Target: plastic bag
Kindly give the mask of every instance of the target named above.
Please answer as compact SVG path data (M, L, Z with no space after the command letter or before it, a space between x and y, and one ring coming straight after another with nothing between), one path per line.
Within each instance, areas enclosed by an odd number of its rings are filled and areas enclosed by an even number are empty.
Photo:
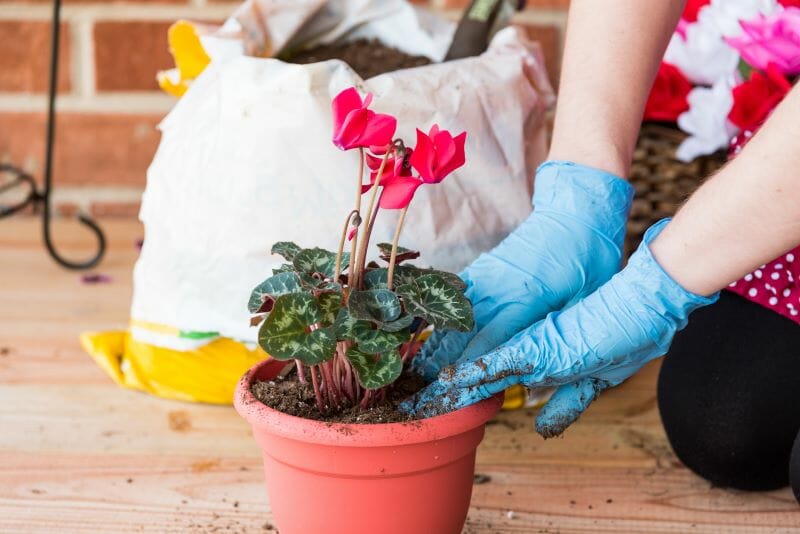
M131 338L139 343L189 354L222 337L253 347L258 330L250 326L246 303L250 292L280 261L268 253L274 241L291 240L302 246L320 246L334 250L351 198L357 155L340 153L331 143L332 120L329 101L341 90L354 85L375 95L373 109L401 117L399 136L413 143L415 133L408 124L426 129L435 122L453 131L467 130L467 165L438 187L419 189L405 227L403 246L419 249L426 264L457 272L482 252L494 246L530 213L533 173L546 151L545 113L554 101L538 44L528 41L521 30L511 27L496 34L488 51L479 57L392 72L363 81L347 64L337 60L308 65L289 64L277 59L209 53L211 62L161 124L162 140L149 172L140 215L146 230L145 242L134 272ZM437 60L444 56L453 31L453 24L400 0L340 0L324 3L257 0L246 2L218 36L231 51L230 40L240 35L240 50L268 50L272 53L307 42L327 42L373 36L410 54L423 54ZM391 241L397 213L381 212L373 234L374 242ZM297 30L291 35L274 34L279 19ZM216 380L217 373L204 366L196 380ZM217 365L227 369L234 363L221 356ZM193 358L186 357L187 373L192 373ZM246 30L249 26L263 29L261 36ZM183 389L170 397L187 398ZM127 351L124 358L136 358L135 352Z

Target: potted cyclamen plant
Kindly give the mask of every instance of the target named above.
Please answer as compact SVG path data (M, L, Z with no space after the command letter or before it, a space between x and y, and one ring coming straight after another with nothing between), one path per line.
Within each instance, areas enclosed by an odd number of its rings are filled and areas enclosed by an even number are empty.
M251 425L262 452L272 512L281 533L460 534L469 507L477 446L483 437L485 422L499 410L503 399L496 397L457 411L417 421L397 408L401 400L425 385L408 370L421 332L428 326L468 331L474 326L471 305L464 295L465 284L454 274L407 264L420 254L397 244L411 201L419 186L438 183L465 163L465 132L455 136L435 124L427 134L418 129L415 148L395 138L396 118L369 110L372 94L363 100L355 88L346 89L333 99L334 144L343 150L359 150L355 206L347 215L336 252L277 242L272 251L287 261L253 290L248 307L259 325L259 344L272 357L253 368L240 380L235 400L236 409ZM367 260L372 229L380 210L400 210L393 242L376 245L385 266ZM364 210L361 197L367 193L368 201ZM364 182L365 170L369 170L369 182Z

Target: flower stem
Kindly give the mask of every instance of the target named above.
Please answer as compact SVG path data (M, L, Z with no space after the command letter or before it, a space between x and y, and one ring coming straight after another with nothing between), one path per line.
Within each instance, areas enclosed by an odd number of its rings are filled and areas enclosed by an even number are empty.
M356 197L355 209L356 215L359 225L361 224L361 219L360 214L363 182L363 178L365 163L365 156L364 147L359 148L360 154L360 161ZM354 267L357 252L358 240L358 230L356 230L351 246L350 265L348 273L348 286L352 289L355 279Z
M297 360L295 360L297 368L297 372L298 378L300 383L306 383L306 381L304 365L298 358Z
M354 208L348 215L345 221L344 228L343 228L337 253L336 263L334 272L335 274L333 279L334 283L338 283L341 274L343 251L348 230L353 220L358 220L359 216L359 211ZM352 253L350 263L352 264Z
M387 278L387 286L390 291L393 287L393 277L395 269L398 244L400 236L405 219L408 209L408 205L402 209L396 228L393 240Z
M354 263L356 271L351 287L356 287L360 283L364 269L366 252L370 237L368 224L361 233L360 244L358 251L358 260ZM386 147L386 152L377 173L375 181L373 185L367 210L365 220L370 221L371 219L376 197L384 171L390 155L394 151L391 145Z
M320 413L325 414L325 403L324 403L317 376L317 367L318 366L314 365L309 367L311 377L315 395L317 407Z

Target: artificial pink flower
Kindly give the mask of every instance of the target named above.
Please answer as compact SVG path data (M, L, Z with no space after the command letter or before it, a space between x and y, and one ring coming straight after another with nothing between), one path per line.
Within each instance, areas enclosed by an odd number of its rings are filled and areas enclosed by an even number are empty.
M750 79L732 89L733 104L727 118L735 125L744 130L756 131L772 111L783 99L792 87L775 64L769 64L765 75L757 70L752 72Z
M800 0L778 0L778 3L782 5L784 7L800 7Z
M800 73L800 8L792 7L787 7L768 16L760 15L752 20L739 22L744 32L740 37L726 37L726 42L738 51L744 61L761 70L766 70L770 63L774 63L783 74L792 75Z
M355 88L350 87L338 94L332 101L332 106L334 127L333 142L336 146L343 150L362 147L377 146L386 146L390 144L395 133L397 121L395 117L385 114L378 114L368 108L372 101L372 93L368 94L363 101Z
M448 130L441 130L435 123L427 135L417 128L417 141L415 149L409 159L410 165L419 173L422 180L426 183L439 183L448 175L465 163L465 147L466 131L454 137Z

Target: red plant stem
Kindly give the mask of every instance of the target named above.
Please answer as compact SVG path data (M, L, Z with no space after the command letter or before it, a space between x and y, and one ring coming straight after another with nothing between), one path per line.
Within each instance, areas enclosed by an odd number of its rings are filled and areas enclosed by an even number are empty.
M311 376L316 399L317 407L320 413L325 413L325 406L316 373L316 366L310 366L309 370Z
M408 205L402 209L402 210L397 223L392 245L387 277L387 288L392 291L393 285L393 277L395 269L398 244L399 243L399 239L408 209Z
M359 148L360 154L360 161L356 195L356 199L355 208L356 216L360 218L363 178L365 163L365 156L364 147ZM354 267L356 259L359 239L358 230L357 230L352 241L351 246L350 266L348 272L348 286L352 288L355 281L355 277L357 273L354 273Z
M367 409L371 401L371 398L373 391L368 389L365 392L364 396L362 399L361 403L359 405L359 410L363 410Z
M339 247L338 247L333 280L335 283L339 283L340 273L341 275L343 252L348 230L355 216L360 216L358 210L353 210L347 215L340 239ZM352 257L350 262L352 265Z
M323 363L320 367L323 374L328 391L328 397L332 400L334 405L338 408L341 403L340 398L340 392L338 386L333 379L332 368L332 362L328 361Z
M294 361L296 362L298 379L300 383L306 383L306 381L304 365L298 358Z
M412 358L411 356L413 348L419 337L424 330L428 325L426 321L422 320L420 324L410 340L407 345L403 355L402 360L403 364L408 363Z
M358 258L354 265L356 265L357 271L354 276L351 287L359 286L363 275L366 254L370 236L370 225L368 225L361 233L360 241L358 251ZM365 220L370 221L372 217L376 197L384 171L390 155L394 152L392 145L387 145L385 154L376 175L375 183L373 185L367 210Z

